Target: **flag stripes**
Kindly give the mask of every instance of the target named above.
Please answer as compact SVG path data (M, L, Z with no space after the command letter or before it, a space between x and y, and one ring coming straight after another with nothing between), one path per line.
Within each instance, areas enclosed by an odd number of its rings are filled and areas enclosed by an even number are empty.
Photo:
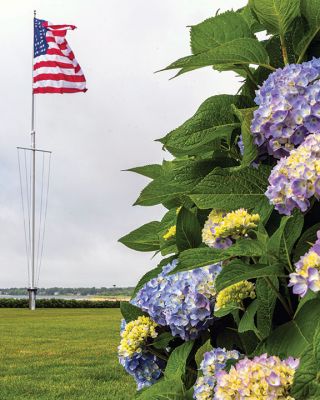
M46 21L35 19L35 52L33 72L33 93L65 93L86 92L86 79L66 39L67 30L71 30L75 29L75 25L52 25Z

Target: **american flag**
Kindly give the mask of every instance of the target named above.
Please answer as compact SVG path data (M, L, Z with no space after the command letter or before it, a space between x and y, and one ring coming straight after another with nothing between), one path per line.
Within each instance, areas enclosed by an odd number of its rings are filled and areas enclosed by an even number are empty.
M72 25L54 25L46 21L34 18L34 52L33 75L33 93L67 93L84 92L87 90L85 77L66 39L67 30L74 30L76 27Z

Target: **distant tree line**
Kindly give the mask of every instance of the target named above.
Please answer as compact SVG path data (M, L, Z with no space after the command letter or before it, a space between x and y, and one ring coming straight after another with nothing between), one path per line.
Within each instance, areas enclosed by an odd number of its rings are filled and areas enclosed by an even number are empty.
M133 287L114 287L110 288L104 287L98 288L94 287L88 288L71 288L55 287L50 288L38 288L38 295L50 296L61 295L65 296L72 295L86 296L90 295L105 296L131 296L133 292ZM0 288L0 295L25 295L27 292L27 288Z
M37 308L120 308L120 301L111 301L107 300L101 301L77 300L54 299L37 299ZM2 298L0 301L0 308L28 308L29 304L27 299L11 299Z

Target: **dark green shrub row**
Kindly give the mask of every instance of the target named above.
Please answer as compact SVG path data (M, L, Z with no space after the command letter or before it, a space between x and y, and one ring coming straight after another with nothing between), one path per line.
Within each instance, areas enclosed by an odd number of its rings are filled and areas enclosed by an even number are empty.
M120 301L100 301L78 300L52 299L38 299L37 302L37 308L120 308ZM0 299L0 308L28 308L28 299Z

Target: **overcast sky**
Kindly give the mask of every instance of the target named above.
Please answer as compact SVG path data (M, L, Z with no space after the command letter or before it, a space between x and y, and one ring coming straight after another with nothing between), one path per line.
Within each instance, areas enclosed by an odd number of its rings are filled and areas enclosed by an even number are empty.
M214 94L234 93L240 83L233 73L220 74L208 68L199 70L170 81L173 72L152 73L178 58L190 54L188 26L197 23L215 14L218 9L239 8L247 2L240 0L73 0L3 0L0 21L2 60L0 67L1 78L0 165L0 287L26 286L27 275L16 146L29 146L30 138L32 26L33 9L37 9L38 17L58 24L65 23L75 24L79 29L68 33L67 39L86 76L88 89L87 94L51 95L36 95L36 126L38 147L53 150L53 160L44 257L39 286L121 286L134 285L141 275L156 265L151 253L138 253L116 242L118 238L146 222L161 218L163 211L160 207L130 207L148 180L135 174L120 171L130 167L159 162L169 157L154 140L161 137L178 126L193 114L202 101Z

